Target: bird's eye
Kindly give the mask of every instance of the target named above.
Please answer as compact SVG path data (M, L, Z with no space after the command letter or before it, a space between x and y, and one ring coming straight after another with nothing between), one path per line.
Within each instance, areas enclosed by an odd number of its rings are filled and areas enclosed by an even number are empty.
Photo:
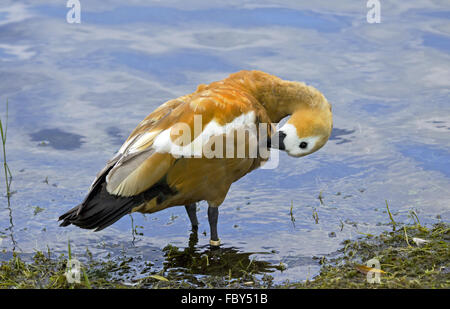
M308 144L307 142L301 142L299 146L302 150L303 149L307 148Z

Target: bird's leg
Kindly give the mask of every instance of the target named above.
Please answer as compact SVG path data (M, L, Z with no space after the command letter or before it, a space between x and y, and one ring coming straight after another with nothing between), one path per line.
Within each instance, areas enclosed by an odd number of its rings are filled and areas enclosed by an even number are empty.
M197 230L194 230L194 228L190 234L189 238L188 247L189 252L195 253L195 246L197 245L198 241L198 235Z
M196 204L194 203L186 205L185 206L186 210L190 220L192 227L192 231L196 232L198 229L198 221L196 212L197 212Z
M218 237L217 228L218 216L219 214L218 207L214 207L210 206L208 208L208 219L210 226L210 245L213 246L218 246L220 245L220 241Z

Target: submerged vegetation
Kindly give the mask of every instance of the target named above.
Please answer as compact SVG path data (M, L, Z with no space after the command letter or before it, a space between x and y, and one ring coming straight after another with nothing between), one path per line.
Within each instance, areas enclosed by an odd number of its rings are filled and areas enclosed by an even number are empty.
M137 268L133 261L133 257L122 256L116 259L100 260L94 260L87 250L82 263L72 258L69 243L67 256L63 254L55 256L49 251L45 253L37 251L32 258L22 258L15 253L12 259L0 263L0 288L82 288L86 289L95 288L194 288L198 287L209 288L232 288L249 287L268 288L272 287L272 278L268 273L282 269L282 266L274 266L267 262L256 261L249 258L252 253L241 253L232 248L209 250L201 252L192 248L180 249L170 245L164 248L166 261L162 270L153 271L151 262L140 263ZM75 267L78 262L80 267Z
M343 246L339 251L339 256L335 258L322 260L323 265L320 274L311 281L287 285L296 288L450 288L450 225L443 223L439 223L430 228L425 227L418 224L405 226L390 232L384 232L377 236L367 235L361 239L353 241L344 241ZM365 263L375 258L379 263L379 268L368 267ZM369 279L378 274L380 281L371 283ZM371 270L373 274L368 274Z
M386 200L386 209L393 231L386 231L377 236L364 233L364 237L356 240L347 240L342 243L343 247L337 252L335 257L329 259L321 258L320 262L322 266L320 273L310 281L288 284L284 287L295 288L450 288L450 224L440 222L431 227L422 226L415 210L410 210L410 216L413 220L414 224L405 225L395 221L394 217L389 208L388 202Z
M405 225L390 232L385 232L377 236L365 235L360 239L343 241L342 248L330 257L316 257L317 262L322 265L321 272L311 280L304 282L287 282L275 285L270 273L285 270L284 264L275 265L250 258L253 253L243 253L233 248L205 249L196 248L194 239L190 247L181 249L168 244L163 250L165 259L162 269L156 270L150 261L136 262L134 257L123 255L98 260L93 258L88 249L83 256L77 257L81 261L75 270L69 241L67 253L57 256L48 249L48 252L36 252L33 257L22 256L16 253L7 261L0 262L0 288L173 288L368 288L450 288L450 226L442 222L428 228L419 224ZM376 259L378 266L366 265L367 261ZM379 277L379 282L369 283L370 278Z

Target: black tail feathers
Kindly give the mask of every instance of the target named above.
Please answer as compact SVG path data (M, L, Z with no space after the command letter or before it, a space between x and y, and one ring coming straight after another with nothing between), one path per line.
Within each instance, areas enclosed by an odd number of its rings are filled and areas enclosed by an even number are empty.
M67 226L72 224L85 229L95 229L95 231L99 231L111 225L127 214L131 212L133 208L156 198L158 203L163 202L167 197L177 193L166 184L165 178L145 191L137 195L129 197L121 197L110 194L106 189L105 177L103 176L94 183L92 190L88 194L85 200L80 204L59 217L62 222L59 226Z
M58 218L63 221L59 226L67 226L72 224L85 229L95 229L95 231L99 231L111 225L125 215L131 212L132 208L143 202L135 197L119 197L109 194L106 190L106 184L103 182L99 191L94 193L92 197L88 198L81 204L73 208Z

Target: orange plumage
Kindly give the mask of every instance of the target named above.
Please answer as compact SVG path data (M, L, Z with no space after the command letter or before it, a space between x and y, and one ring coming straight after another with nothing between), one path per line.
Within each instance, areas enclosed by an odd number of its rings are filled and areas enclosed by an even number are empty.
M211 208L208 212L211 226L211 244L218 244L217 231L217 208L222 204L232 183L261 165L268 158L261 155L259 151L253 152L252 138L260 145L273 138L273 124L288 115L293 115L276 136L275 144L293 156L302 156L318 150L325 144L331 134L332 124L331 107L324 96L316 89L303 83L286 81L261 71L240 71L221 81L199 85L195 92L164 103L144 119L131 134L115 156L97 176L85 200L79 205L60 217L62 227L71 224L86 228L100 230L110 225L127 213L134 212L152 213L172 206L185 205L194 228L198 224L192 205L199 201L206 200ZM266 123L265 129L254 134L250 129ZM212 157L203 152L205 148L216 155ZM244 155L236 156L241 147ZM237 136L244 131L243 139Z

